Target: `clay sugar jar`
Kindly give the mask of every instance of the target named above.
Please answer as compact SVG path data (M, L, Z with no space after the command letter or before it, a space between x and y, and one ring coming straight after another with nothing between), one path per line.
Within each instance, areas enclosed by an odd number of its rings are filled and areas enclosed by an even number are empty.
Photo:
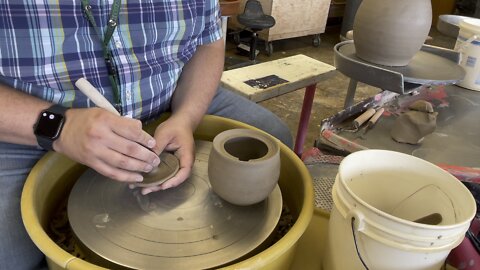
M277 184L280 173L280 151L279 142L271 136L261 131L246 129L231 129L218 134L213 141L213 146L209 156L208 167L209 180L213 191L221 198L233 204L240 205L250 205L261 202L269 196Z
M363 0L358 9L354 20L353 31L356 54L359 58L369 62L386 66L406 66L414 56L421 48L428 36L432 20L432 11L431 0Z

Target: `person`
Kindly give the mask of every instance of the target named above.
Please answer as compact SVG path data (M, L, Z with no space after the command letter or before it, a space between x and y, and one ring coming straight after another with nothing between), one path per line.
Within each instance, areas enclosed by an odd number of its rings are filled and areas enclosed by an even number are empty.
M142 180L141 173L149 171L160 162L158 155L163 151L174 151L180 161L180 169L175 177L159 186L141 189L143 194L177 186L189 177L194 160L194 143L193 132L205 114L213 114L241 121L269 132L291 147L293 143L287 126L272 113L258 105L218 87L223 68L224 53L218 1L208 0L94 1L43 0L32 3L9 1L1 4L0 12L0 181L0 269L34 269L45 267L44 257L31 241L22 224L20 209L20 199L22 188L31 168L50 149L90 167L105 176L123 182L134 183ZM80 78L85 78L121 112L121 117L98 107L73 85ZM157 127L152 136L142 130L142 124L156 118L164 112L171 112L171 116Z

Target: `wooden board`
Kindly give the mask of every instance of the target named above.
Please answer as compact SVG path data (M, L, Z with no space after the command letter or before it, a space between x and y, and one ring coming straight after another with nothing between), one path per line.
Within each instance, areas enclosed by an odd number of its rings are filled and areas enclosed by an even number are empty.
M299 54L294 56L284 58L241 68L225 71L222 76L221 81L221 85L228 89L246 97L254 102L258 102L309 86L334 75L335 67L304 55ZM271 86L268 84L262 86L265 77L271 78L274 77ZM253 87L245 82L255 80L261 82Z

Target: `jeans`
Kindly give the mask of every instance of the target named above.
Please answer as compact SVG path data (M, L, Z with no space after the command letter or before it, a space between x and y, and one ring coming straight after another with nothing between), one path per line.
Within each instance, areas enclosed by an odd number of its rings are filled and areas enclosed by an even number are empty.
M293 148L293 138L287 126L276 115L255 103L247 99L222 88L220 88L206 113L224 117L239 121L261 129L277 138L290 148Z
M44 155L45 151L33 146L25 146L0 142L0 270L46 269L46 264L43 254L39 251L29 237L22 223L20 208L21 193L25 181L30 171L37 161ZM293 139L287 126L271 112L260 106L227 90L219 89L212 102L207 113L240 121L251 125L270 133L292 149Z
M0 270L28 269L41 269L46 267L43 255L36 247L30 239L23 225L20 210L20 202L22 189L26 178L34 164L45 154L45 151L36 147L11 144L0 142Z

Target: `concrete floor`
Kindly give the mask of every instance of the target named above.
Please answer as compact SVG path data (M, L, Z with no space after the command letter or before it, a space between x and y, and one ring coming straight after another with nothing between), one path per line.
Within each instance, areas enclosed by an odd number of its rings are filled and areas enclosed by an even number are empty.
M260 52L256 59L262 62L273 60L299 54L303 54L328 64L333 65L333 49L334 45L341 41L339 39L341 24L328 24L325 33L321 34L321 43L319 47L312 46L312 36L302 37L273 41L273 55L267 56L265 51L263 42L260 42L258 48ZM335 76L317 84L317 89L314 101L304 149L308 149L314 146L315 139L319 138L320 124L322 120L335 114L343 108L344 100L348 87L349 79L338 71ZM299 90L261 102L259 103L274 113L287 123L291 131L293 136L296 136L297 128L304 94L304 90ZM441 35L435 28L432 28L430 35L434 39L426 43L433 45L452 49L455 43L455 39ZM358 102L379 92L380 89L359 83L356 93L355 102ZM233 37L228 34L226 46L226 55L236 59L243 59L248 60L248 56L243 55L239 55L239 51L233 41Z

